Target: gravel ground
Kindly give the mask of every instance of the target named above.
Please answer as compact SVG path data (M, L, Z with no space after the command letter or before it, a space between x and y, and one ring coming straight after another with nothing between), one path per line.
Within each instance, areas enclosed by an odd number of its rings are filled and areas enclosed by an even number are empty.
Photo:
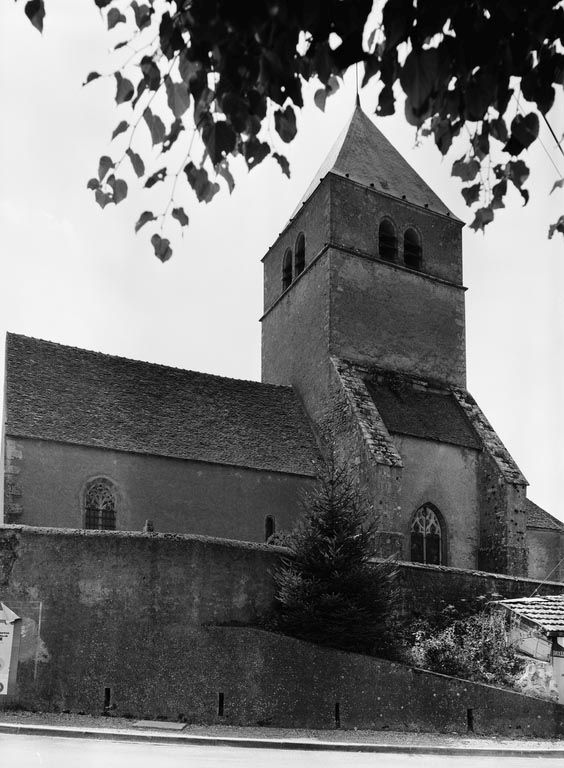
M211 725L207 726L187 724L183 730L169 731L157 728L133 728L135 720L109 716L102 716L5 710L0 709L0 725L5 724L38 725L87 729L122 730L133 731L141 733L208 736L242 738L296 740L385 744L394 745L416 745L512 748L529 749L564 749L564 740L488 738L466 734L450 734L357 730L317 730L270 728L266 727L244 727L221 725Z

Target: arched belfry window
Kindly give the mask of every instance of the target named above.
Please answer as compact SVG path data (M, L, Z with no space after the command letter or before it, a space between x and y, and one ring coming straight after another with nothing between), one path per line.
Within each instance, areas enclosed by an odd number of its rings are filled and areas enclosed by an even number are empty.
M428 564L445 565L445 547L444 526L439 511L431 504L424 504L415 513L411 527L411 561Z
M265 518L265 540L267 543L269 539L275 532L275 518L268 514Z
M422 261L422 250L419 236L415 230L410 228L405 231L404 238L404 262L406 266L412 269L420 269Z
M295 248L294 269L294 278L298 276L304 270L305 266L305 237L303 233L300 233L297 239Z
M292 253L291 249L287 249L285 253L283 261L282 276L282 289L285 290L289 287L292 281Z
M379 254L380 258L389 261L395 261L397 254L397 241L396 232L393 224L389 220L385 219L380 223L379 230Z
M84 524L86 529L109 530L115 530L116 526L117 497L114 485L108 480L104 478L97 478L88 483L85 490L84 497Z

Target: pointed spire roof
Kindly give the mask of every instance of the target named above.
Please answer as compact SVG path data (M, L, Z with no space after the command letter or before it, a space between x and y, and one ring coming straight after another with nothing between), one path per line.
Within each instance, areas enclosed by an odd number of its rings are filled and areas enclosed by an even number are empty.
M327 173L332 173L349 179L367 187L418 206L457 219L448 208L385 137L364 112L357 101L353 113L312 182L296 211L308 199Z

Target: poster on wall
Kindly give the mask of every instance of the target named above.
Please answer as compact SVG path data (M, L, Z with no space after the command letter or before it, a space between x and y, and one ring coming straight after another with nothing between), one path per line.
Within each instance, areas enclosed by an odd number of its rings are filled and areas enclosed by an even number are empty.
M8 607L4 603L0 602L0 695L7 695L13 693L16 677L21 624L20 618Z

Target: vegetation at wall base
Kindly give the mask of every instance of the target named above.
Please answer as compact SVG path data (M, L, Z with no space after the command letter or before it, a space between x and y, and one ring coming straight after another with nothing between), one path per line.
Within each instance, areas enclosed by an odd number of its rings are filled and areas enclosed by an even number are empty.
M518 676L523 672L525 661L518 655L514 644L509 640L504 616L499 612L483 610L474 615L453 621L441 630L437 632L429 627L416 631L414 645L404 652L404 661L417 667L477 682L512 688Z
M395 584L397 571L394 562L370 562L375 555L376 521L360 497L346 469L330 463L324 468L316 488L304 500L304 515L286 543L290 553L275 573L277 611L271 623L271 628L295 637L342 650L378 655L389 643L388 633L389 621L396 595Z

